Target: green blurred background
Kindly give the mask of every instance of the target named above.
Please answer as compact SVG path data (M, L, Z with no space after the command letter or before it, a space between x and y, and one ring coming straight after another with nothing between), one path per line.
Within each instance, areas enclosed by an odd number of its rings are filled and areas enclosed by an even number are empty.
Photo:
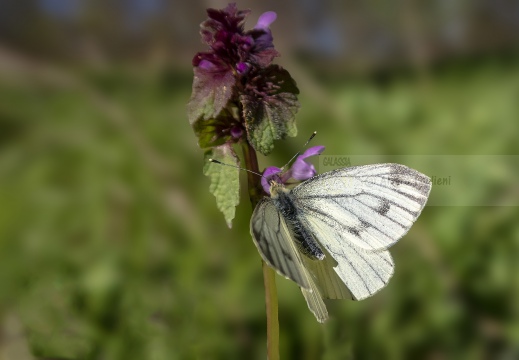
M202 175L203 157L185 115L192 79L191 59L195 52L205 50L197 35L207 7L225 7L223 1L69 0L25 0L0 3L0 359L215 359L266 358L266 327L261 262L247 229L251 210L245 191L232 229L228 229L208 190L209 180ZM275 10L279 17L272 27L276 47L283 56L277 61L289 70L300 86L299 137L278 142L272 156L260 158L260 167L283 164L298 150L312 131L319 131L314 143L327 146L326 154L393 155L519 155L519 8L516 1L352 2L304 0L300 2L238 1L239 8L252 8L247 27L251 28L262 11ZM330 320L322 326L315 321L296 285L278 276L281 356L286 359L519 359L519 210L517 206L428 206L407 236L392 249L397 269L387 288L365 302L329 301ZM513 170L500 173L511 184L505 189L489 184L463 194L465 199L519 198L519 182ZM481 163L478 171L485 175L489 164Z

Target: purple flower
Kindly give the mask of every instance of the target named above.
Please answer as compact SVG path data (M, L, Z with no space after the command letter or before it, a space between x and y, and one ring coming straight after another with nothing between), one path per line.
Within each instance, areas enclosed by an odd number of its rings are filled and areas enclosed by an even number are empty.
M254 28L255 29L260 29L265 30L270 32L269 26L275 21L277 17L276 13L272 11L268 11L268 12L263 13L258 19L257 23Z
M260 16L254 30L244 31L244 22L251 10L238 10L235 3L231 3L224 10L210 9L206 10L209 18L201 24L201 31L202 40L210 47L209 51L196 53L192 65L213 72L219 72L235 70L239 75L247 72L251 63L262 67L267 66L271 63L274 57L279 55L273 46L271 33L269 26L277 17L276 13L271 11L265 13ZM207 61L214 65L208 66Z
M217 70L217 66L213 63L210 61L206 59L201 59L198 64L198 67L203 70L208 71L213 71Z
M304 181L316 175L317 173L314 166L310 163L306 162L305 159L311 156L319 155L324 151L325 147L323 146L315 146L307 149L303 154L298 156L289 170L282 174L282 168L273 167L269 167L265 170L261 179L261 185L266 193L270 193L270 186L269 181L273 180L284 185L290 178L299 181Z
M248 72L250 68L250 64L249 64L245 62L240 62L236 65L236 69L238 73L238 74L242 75L247 73Z
M270 64L275 57L279 56L279 53L274 49L272 32L269 27L277 18L277 14L272 11L263 13L260 17L254 29L249 32L255 42L251 50L250 55L251 59L256 63L262 66L266 66Z
M314 166L312 164L303 160L308 157L321 154L325 148L324 146L316 146L308 149L301 155L297 157L289 172L291 176L290 177L296 180L301 181L308 179L316 175L317 173Z
M295 136L295 115L299 107L297 96L299 91L295 82L287 71L280 66L272 63L279 54L274 47L272 34L270 27L277 17L276 13L271 11L261 14L253 30L244 30L244 22L251 11L238 9L234 2L223 9L207 9L208 18L199 26L202 40L208 47L205 51L199 52L192 59L194 76L191 97L188 104L189 122L203 138L198 140L201 147L227 142L248 141L256 151L266 155L272 151L274 140L282 139L288 136ZM232 128L238 123L238 128Z
M234 125L236 126L231 127L230 132L231 136L235 139L238 139L242 137L244 132L242 127L238 125Z

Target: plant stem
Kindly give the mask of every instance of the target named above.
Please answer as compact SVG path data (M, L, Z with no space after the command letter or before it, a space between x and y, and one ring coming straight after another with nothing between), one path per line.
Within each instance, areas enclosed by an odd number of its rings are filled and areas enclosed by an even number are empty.
M275 279L275 271L263 261L262 262L264 280L267 318L267 354L269 360L279 360L279 332L278 309L277 289Z
M267 355L269 360L279 360L279 335L278 306L277 293L274 270L262 261L265 291L267 323ZM250 199L253 209L256 207L257 203L261 200L262 194L260 183L260 178L256 175L248 172L248 190ZM256 152L246 140L242 145L246 169L259 173L259 170Z

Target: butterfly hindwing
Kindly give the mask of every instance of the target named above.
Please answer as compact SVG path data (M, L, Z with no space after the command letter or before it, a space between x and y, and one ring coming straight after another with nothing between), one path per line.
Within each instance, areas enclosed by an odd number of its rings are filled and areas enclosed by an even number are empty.
M324 248L323 250L326 255L323 260L314 260L304 256L303 259L305 267L311 275L317 285L316 286L322 298L329 299L354 299L354 298L342 279L338 275L334 269L338 264L329 254Z
M356 300L361 300L374 294L385 286L393 274L394 270L394 263L388 250L371 251L361 248L350 242L344 232L338 231L327 224L318 218L313 218L308 220L306 224L315 237L319 242L327 251L329 255L335 260L336 264L333 269L337 275L347 287Z
M309 278L310 289L301 288L302 293L305 298L308 307L320 323L324 323L328 318L328 312L326 306L320 293L317 285L313 278Z

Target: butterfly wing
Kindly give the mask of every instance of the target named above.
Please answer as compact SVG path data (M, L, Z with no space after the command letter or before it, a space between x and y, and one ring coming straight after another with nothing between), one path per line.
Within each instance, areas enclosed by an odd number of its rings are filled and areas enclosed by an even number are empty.
M311 278L309 278L310 289L301 288L302 293L307 303L308 307L313 314L320 323L324 323L328 318L328 312L325 304L321 295L320 295L318 287L315 281Z
M296 282L302 288L311 290L311 286L308 274L303 265L302 256L297 249L288 226L270 198L263 198L257 205L252 215L250 224L252 237L259 252L264 261L281 275Z
M296 247L291 233L282 216L277 209L270 198L264 198L256 207L251 219L251 233L255 244L264 261L281 275L294 281L299 285L310 309L318 321L322 323L328 319L328 313L320 292L320 288L316 283L331 284L330 288L335 287L331 292L335 298L346 292L350 298L349 291L340 280L331 266L325 267L334 260L330 258L323 261L313 261L300 253Z
M302 257L306 268L315 282L321 296L327 299L354 299L351 293L334 269L338 264L330 254L324 248L325 258L322 260L311 259L305 256Z
M355 299L360 300L370 296L385 286L393 274L394 264L390 254L386 249L400 239L409 229L420 213L424 206L431 188L430 178L416 171L399 164L380 164L335 170L312 178L293 189L292 193L297 202L298 215L304 224L337 263L333 268L338 276L351 292ZM321 270L329 271L329 266L318 264ZM333 289L337 286L327 284L321 287ZM318 283L322 283L324 279L320 279Z
M324 249L325 257L323 260L317 260L311 259L305 256L302 256L304 263L309 275L311 290L301 289L309 308L319 322L324 323L328 318L328 313L323 298L334 299L354 299L351 293L334 269L338 263Z
M420 214L427 200L431 187L431 182L429 178L417 171L400 164L377 164L375 165L359 166L331 171L314 177L301 184L292 190L292 194L298 201L298 205L305 213L307 218L317 218L337 232L343 233L346 240L360 248L368 250L380 250L388 248L405 235Z
M264 261L282 275L296 282L300 287L308 306L318 321L322 323L328 319L328 313L323 298L338 299L353 298L350 292L333 268L338 263L324 251L327 256L323 261L313 260L301 254L295 245L292 234L282 216L277 209L270 198L264 198L257 206L251 219L251 232L255 243Z
M336 274L346 286L356 300L361 300L374 294L385 286L393 274L394 270L394 263L388 250L371 251L360 248L350 242L347 235L343 232L335 230L319 219L308 220L306 225L322 245L326 249L337 264L333 268ZM324 287L329 288L329 285L325 283ZM329 268L326 269L329 274Z

